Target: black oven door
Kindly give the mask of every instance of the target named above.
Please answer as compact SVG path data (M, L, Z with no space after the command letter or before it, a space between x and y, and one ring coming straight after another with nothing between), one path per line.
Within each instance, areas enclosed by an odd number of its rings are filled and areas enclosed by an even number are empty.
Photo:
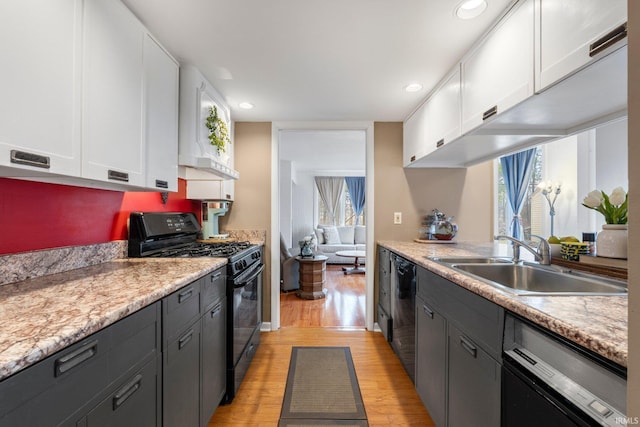
M262 273L264 269L264 264L260 263L256 263L254 267L245 271L239 276L233 280L232 286L233 293L232 298L233 303L231 309L232 313L233 335L233 349L232 358L234 367L239 360L246 346L255 330L261 325L261 311Z

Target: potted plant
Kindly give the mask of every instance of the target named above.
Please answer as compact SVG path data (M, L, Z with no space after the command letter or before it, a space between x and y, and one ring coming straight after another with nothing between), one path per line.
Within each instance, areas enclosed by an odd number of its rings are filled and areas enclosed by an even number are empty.
M604 191L594 190L589 193L583 200L582 205L598 212L604 216L606 223L603 227L602 231L597 235L596 244L597 256L627 259L627 225L628 193L624 191L622 187L617 187L608 196Z
M209 108L209 114L206 119L206 126L209 131L208 137L211 144L217 148L219 154L226 151L226 144L231 142L226 122L218 115L217 107L215 105Z

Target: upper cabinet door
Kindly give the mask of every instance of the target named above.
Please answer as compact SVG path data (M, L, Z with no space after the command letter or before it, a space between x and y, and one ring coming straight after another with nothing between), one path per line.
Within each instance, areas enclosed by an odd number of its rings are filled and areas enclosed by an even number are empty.
M82 0L22 0L22 1L0 1L0 50L2 54L0 73L0 166L4 166L74 176L80 175L80 68L80 37Z
M403 165L407 167L417 160L428 154L426 150L427 136L428 104L424 103L403 123Z
M626 32L621 26L627 21L627 0L540 0L539 18L540 22L540 47L538 68L540 77L536 84L536 92L543 89L600 57L626 44Z
M148 34L145 38L144 51L145 91L145 107L146 116L145 125L147 164L147 178L146 187L155 188L161 191L177 191L178 165L178 88L179 82L178 65Z
M482 124L485 120L510 108L533 94L534 86L534 9L532 0L525 0L518 3L497 26L462 62L462 133L464 134Z
M146 179L144 167L145 155L143 124L143 48L145 33L143 26L120 1L108 0L85 0L83 92L83 150L82 174L85 178L144 187Z
M432 151L455 139L461 135L461 116L460 112L461 108L460 95L460 69L457 65L453 72L448 76L442 85L429 101L428 138L428 152Z

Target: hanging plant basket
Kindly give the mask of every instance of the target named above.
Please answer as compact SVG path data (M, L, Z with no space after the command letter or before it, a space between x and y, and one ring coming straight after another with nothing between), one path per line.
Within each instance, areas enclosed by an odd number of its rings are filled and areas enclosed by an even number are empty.
M206 126L209 131L208 137L212 146L216 147L219 153L222 153L226 151L226 143L230 144L231 142L229 135L228 128L225 122L218 114L217 108L216 106L212 106L206 119Z

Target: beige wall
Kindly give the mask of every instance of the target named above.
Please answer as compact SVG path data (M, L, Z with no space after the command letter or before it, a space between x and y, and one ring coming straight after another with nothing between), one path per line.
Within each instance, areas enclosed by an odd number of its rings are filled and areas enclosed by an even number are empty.
M263 298L263 319L268 321L271 317L270 308L270 294L271 290L270 279L270 247L271 232L270 227L271 215L271 123L262 122L257 123L235 122L234 147L235 168L240 172L240 179L235 182L235 198L229 212L220 220L220 229L238 229L267 230L264 259L266 266L264 275Z
M485 242L491 240L493 219L493 166L491 161L466 169L403 169L402 164L402 123L374 123L374 143L375 227L374 234L376 240L412 240L418 237L421 222L425 215L436 208L448 215L453 215L459 227L458 240ZM393 212L402 212L403 223L399 225L393 224Z
M629 316L628 323L629 333L627 413L631 416L640 417L640 356L640 313L638 309L640 305L640 236L640 193L640 168L636 167L640 164L640 101L640 81L636 78L640 69L640 2L628 0L629 45L628 80L629 134L628 141L629 199L629 242L628 253L629 277L628 281L629 291Z

